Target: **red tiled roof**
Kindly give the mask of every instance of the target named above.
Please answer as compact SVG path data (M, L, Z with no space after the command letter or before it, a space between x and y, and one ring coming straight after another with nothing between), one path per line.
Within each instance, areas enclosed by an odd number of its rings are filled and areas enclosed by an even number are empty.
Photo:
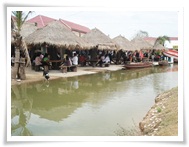
M144 38L147 42L148 41L156 40L158 38L154 37L146 37ZM169 37L170 40L178 40L178 37Z
M170 40L178 40L178 37L169 37Z
M55 20L57 19L55 19L41 15L39 15L35 17L27 21L27 22L32 23L37 23L38 28L41 28L47 25L48 23L54 21Z
M153 41L157 39L156 37L145 37L144 40L149 41Z
M71 31L81 32L82 33L86 33L90 32L90 29L86 27L72 22L61 19L59 19L59 21L69 28Z

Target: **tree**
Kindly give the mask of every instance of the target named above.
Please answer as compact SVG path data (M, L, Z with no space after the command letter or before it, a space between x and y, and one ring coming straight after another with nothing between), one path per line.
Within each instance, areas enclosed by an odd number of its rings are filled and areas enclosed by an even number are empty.
M148 32L140 30L141 31L138 31L134 38L141 38L148 37L148 35L149 37Z
M170 38L169 37L164 35L165 36L159 36L156 40L154 44L154 46L158 44L160 44L164 46L166 41L169 41L170 43Z
M12 78L22 79L22 80L26 79L25 70L25 65L27 66L30 64L31 64L30 59L28 52L27 46L26 45L20 33L22 26L28 17L32 12L32 11L27 12L19 11L12 11L12 14L14 18L14 21L11 17L11 30L13 35L15 47L15 62L12 75ZM28 62L25 64L25 59Z

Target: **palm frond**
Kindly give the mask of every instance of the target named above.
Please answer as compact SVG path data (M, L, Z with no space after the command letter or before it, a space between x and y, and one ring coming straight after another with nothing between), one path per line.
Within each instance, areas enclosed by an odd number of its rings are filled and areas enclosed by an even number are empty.
M170 43L170 38L169 37L164 35L165 36L159 36L156 40L154 44L154 46L160 44L164 46L165 41L169 41Z
M21 30L21 28L24 23L28 17L32 12L32 11L27 12L27 13L23 11L12 11L12 13L15 18L16 23L16 27L17 27L19 33Z

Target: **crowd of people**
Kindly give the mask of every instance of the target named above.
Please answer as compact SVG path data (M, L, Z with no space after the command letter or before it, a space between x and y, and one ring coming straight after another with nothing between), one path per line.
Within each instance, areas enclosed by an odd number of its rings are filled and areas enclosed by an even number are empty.
M92 65L93 61L95 64L95 66L99 66L102 67L104 63L105 64L126 64L129 62L141 62L145 60L143 59L147 59L153 61L159 61L164 59L163 52L162 50L143 50L137 51L139 50L131 51L125 51L121 50L117 51L103 50L92 49L92 50L71 51L65 53L61 62L60 65L69 66L75 65L76 67L79 63L80 66L83 66ZM50 58L50 55L46 53L44 54L43 55L40 51L36 56L34 60L33 61L34 66L35 64L35 69L36 71L45 70L49 70L49 68L51 65L52 67L51 62L49 62ZM59 59L61 59L60 56Z

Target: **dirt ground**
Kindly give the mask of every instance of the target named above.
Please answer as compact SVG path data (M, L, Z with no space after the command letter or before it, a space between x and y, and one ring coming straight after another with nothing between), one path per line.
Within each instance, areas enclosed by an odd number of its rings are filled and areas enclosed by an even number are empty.
M155 98L155 104L151 108L143 119L139 124L140 130L142 131L142 135L149 136L178 136L178 87L176 87L159 95Z

